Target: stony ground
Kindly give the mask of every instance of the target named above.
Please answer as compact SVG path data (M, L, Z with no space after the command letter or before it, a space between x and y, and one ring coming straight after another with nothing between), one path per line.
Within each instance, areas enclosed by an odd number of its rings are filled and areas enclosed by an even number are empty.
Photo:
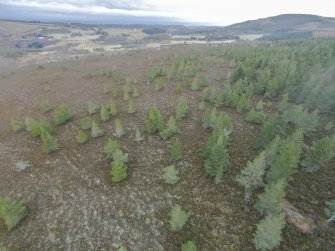
M239 114L230 108L220 108L231 117L234 125L230 146L231 164L222 183L218 185L204 174L201 150L210 132L201 128L201 112L197 108L201 93L192 91L186 86L180 95L175 95L175 83L166 81L166 86L162 92L154 92L154 85L147 82L146 75L151 65L168 66L169 62L164 58L166 51L144 51L109 57L93 57L62 63L45 64L43 70L33 65L8 70L15 71L13 75L0 79L0 175L0 196L9 196L14 199L25 201L29 208L29 214L12 232L6 232L0 225L0 243L12 250L115 250L124 244L130 251L145 250L177 250L185 240L195 240L200 250L253 250L251 239L259 217L252 207L244 202L243 192L234 179L246 162L256 157L251 147L260 127L244 121L245 114ZM112 184L110 177L110 164L103 152L103 147L108 138L114 138L114 117L106 122L101 122L98 114L93 116L101 125L105 132L103 137L89 140L86 144L80 145L74 140L80 118L87 114L86 103L90 100L99 104L107 103L112 95L103 93L103 83L110 83L113 88L120 88L120 95L117 99L120 112L118 116L125 127L126 135L118 140L123 150L129 154L129 177L119 184ZM76 116L72 121L55 129L55 134L59 140L61 148L58 152L48 155L42 152L39 139L35 139L26 131L13 133L10 128L10 117L22 119L26 116L42 118L52 123L52 114L43 114L38 106L46 98L55 108L64 102ZM180 96L186 97L189 102L191 111L188 117L178 122L179 134L167 141L161 140L158 136L145 133L145 122L149 107L158 106L166 120L173 111ZM327 235L313 237L302 234L292 224L285 228L285 243L281 250L331 250L332 244L326 241ZM101 69L111 69L131 78L141 94L135 101L139 111L132 115L126 113L127 102L122 100L122 89L115 84L113 79L101 76ZM169 159L169 150L174 138L181 138L184 159L177 165L182 179L174 186L165 185L161 177L163 168L172 163ZM169 230L169 214L174 204L179 204L192 215L182 232L174 233ZM230 71L229 62L222 68L210 68L204 72L211 84L217 85L225 79ZM317 188L323 193L335 194L331 181L335 177L333 173L317 180L326 180L326 186ZM22 160L33 165L21 173L15 169L15 164ZM136 127L140 128L146 138L143 143L134 142ZM298 206L301 198L292 191L293 204ZM303 189L306 185L297 185L291 187L297 191ZM51 91L45 91L43 84L47 80ZM308 213L322 213L310 208ZM93 77L87 78L89 72Z

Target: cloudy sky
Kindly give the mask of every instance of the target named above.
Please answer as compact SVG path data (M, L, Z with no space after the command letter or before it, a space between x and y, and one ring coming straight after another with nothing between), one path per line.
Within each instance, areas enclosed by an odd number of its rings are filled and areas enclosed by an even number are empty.
M120 17L138 20L169 20L173 22L199 23L203 24L228 25L237 22L288 13L296 13L322 15L322 16L335 17L335 0L228 0L201 0L108 0L4 0L0 0L0 18L25 19L46 21L50 20L69 21L81 21L84 19L91 20L98 20L98 22L113 22L114 18Z

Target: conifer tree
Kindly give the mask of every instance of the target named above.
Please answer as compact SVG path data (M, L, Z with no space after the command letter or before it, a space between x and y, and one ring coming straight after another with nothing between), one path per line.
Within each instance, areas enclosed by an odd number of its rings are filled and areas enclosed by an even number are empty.
M94 121L92 123L91 130L91 134L93 138L99 137L103 135L104 133L103 131L98 124Z
M196 251L198 250L196 244L192 241L188 241L184 243L183 242L181 249L181 251Z
M135 135L135 140L136 142L140 142L144 140L144 138L141 134L141 133L137 127Z
M32 127L35 123L38 123L36 122L38 121L33 118L29 117L25 117L25 124L26 130L30 132Z
M246 95L242 95L239 99L237 104L236 107L237 112L241 113L242 112L248 109L250 105L250 99L247 98Z
M179 84L177 84L175 88L175 90L176 94L180 94L181 92L181 85Z
M117 141L116 140L108 139L108 140L105 146L104 147L104 151L108 158L113 158L113 154L118 150L120 150L120 147Z
M196 76L192 82L191 87L191 89L194 91L198 91L200 87L200 85L197 77Z
M59 147L57 139L53 137L54 136L47 131L43 130L42 129L41 135L41 139L43 143L42 148L42 150L46 153L50 153L55 151L59 149Z
M170 165L164 169L163 176L163 180L164 178L165 183L170 184L172 185L177 183L179 180L180 179L178 175L179 173L179 172L175 167L174 165Z
M299 161L300 156L303 143L303 134L302 130L298 130L288 137L279 147L278 152L270 166L266 176L268 183L275 181L282 178L285 182L291 180L292 176L296 169Z
M118 161L124 164L128 163L129 160L128 155L127 153L122 153L124 152L120 149L118 149L113 152L113 156L112 157L114 162L117 161Z
M93 119L91 117L87 116L83 118L80 121L81 128L84 130L91 129Z
M61 125L67 122L73 118L73 116L68 107L63 104L55 111L54 116L54 121L57 126Z
M215 183L221 183L223 174L229 164L229 154L226 146L228 141L226 137L222 131L215 131L210 137L207 142L204 149L205 166L205 170L208 175L215 178Z
M208 108L203 112L202 119L202 127L205 129L207 129L211 127L211 113L209 109Z
M253 237L253 245L254 243L256 249L261 251L265 251L272 250L277 247L278 247L282 238L282 230L284 227L286 222L285 221L285 217L284 212L280 214L273 215L271 214L267 216L257 224L257 229Z
M176 140L172 146L170 150L170 155L172 160L177 161L181 160L182 158L182 152L181 145L179 139L176 139Z
M91 115L97 113L99 109L98 105L97 105L91 101L89 101L87 105L88 105L88 113Z
M187 101L183 96L178 102L176 106L176 119L179 120L183 118L188 114L188 110L189 110Z
M103 93L106 94L110 93L111 89L109 84L108 83L104 83L103 88Z
M113 116L117 115L118 111L116 103L112 98L108 104L109 110L109 114Z
M13 118L12 117L10 121L12 129L15 133L16 132L20 131L24 128L24 124L21 122L20 122Z
M118 88L114 88L112 92L112 96L113 98L117 98L119 95L119 89Z
M282 112L281 113L285 111L288 107L288 94L284 94L281 100L278 102L277 107L278 112Z
M167 128L160 132L160 135L163 139L167 139L171 137L171 136L177 132L177 128L176 121L173 115L170 115L169 120L167 122Z
M15 203L11 199L7 197L3 198L0 197L0 220L4 220L3 221L6 227L7 231L11 231L14 227L18 225L21 220L27 215L27 207L23 202L19 202Z
M132 96L135 98L139 97L139 95L138 91L136 87L133 87L133 92Z
M163 79L159 78L158 78L155 83L155 91L157 92L161 91L164 87L164 83Z
M136 107L135 102L131 99L129 99L128 103L128 107L127 109L128 113L132 114L136 112Z
M101 119L101 120L105 122L106 121L110 118L110 114L107 106L103 105L102 104L100 113Z
M264 104L263 100L261 100L257 103L256 108L256 110L261 111L264 109L265 102Z
M204 110L206 107L205 103L203 100L199 102L198 107L199 110Z
M171 212L171 215L169 223L172 231L180 231L186 223L187 222L190 215L190 213L188 213L181 208L181 206L177 204L178 205L175 205Z
M237 178L238 183L244 187L245 191L245 200L249 200L254 190L264 185L263 178L265 171L266 165L265 152L263 152L253 160L253 162L248 161L247 166L242 170L240 174Z
M304 168L304 170L311 173L314 172L324 165L324 164L330 160L335 157L335 134L330 137L327 136L321 139L314 141L308 151L304 159L301 164Z
M255 145L255 149L259 151L260 151L266 148L266 147L277 135L281 137L285 136L286 132L286 128L287 124L285 120L279 115L275 115L271 117L264 123L264 124L256 140Z
M266 116L264 112L260 111L256 111L253 109L251 109L247 115L246 118L247 121L255 123L260 124L264 123L266 119Z
M52 132L52 130L48 123L47 123L43 121L35 121L31 126L31 133L33 137L37 137L41 136L42 131L45 131L51 134Z
M160 112L156 107L152 107L149 111L149 116L146 122L146 128L149 133L153 133L160 132L164 129L164 120Z
M77 142L82 144L87 142L88 140L88 136L84 131L80 130L78 130L77 133L76 138Z
M50 105L48 100L44 100L40 105L41 110L45 113L46 113L52 110L51 106Z
M127 165L120 161L113 161L111 168L111 172L112 182L119 182L123 180L128 176L127 171Z
M116 136L118 137L122 137L125 133L124 128L121 121L119 121L121 120L117 118L115 121L115 125L116 129L115 128Z
M276 181L269 184L265 187L265 189L264 193L259 194L258 197L255 207L256 210L263 215L275 214L279 214L283 211L282 202L285 196L285 185L284 180L280 179Z

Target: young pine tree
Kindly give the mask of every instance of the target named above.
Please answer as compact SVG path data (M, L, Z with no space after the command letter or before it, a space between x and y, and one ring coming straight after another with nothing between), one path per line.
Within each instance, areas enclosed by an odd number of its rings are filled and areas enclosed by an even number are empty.
M57 109L56 110L54 114L54 121L56 126L58 126L63 124L69 121L73 118L73 116L68 107L63 104Z
M321 139L314 141L308 151L304 159L301 164L302 167L304 167L304 170L311 173L316 171L317 170L330 160L335 157L335 134L330 137L327 136Z
M222 181L222 177L224 172L227 168L229 164L229 154L227 148L227 144L228 140L222 131L217 131L212 133L206 144L204 149L205 167L206 172L209 176L214 177L216 183L220 183Z
M189 110L187 101L183 96L178 102L176 106L175 113L176 111L176 119L179 120L183 118L188 114L188 110Z
M91 130L91 134L93 138L100 137L104 134L103 130L100 127L94 120L92 123Z
M128 113L132 114L136 112L136 107L135 102L131 99L129 99L128 103L128 107L127 109Z
M258 195L258 198L255 207L256 210L263 215L275 214L279 214L283 211L282 202L285 196L285 184L283 180L280 179L267 185L264 192Z
M169 120L167 122L167 128L160 132L160 136L164 139L166 139L170 138L173 134L177 133L177 128L176 121L173 115L170 115Z
M181 92L181 85L179 84L177 84L175 88L175 90L176 94L180 94Z
M187 222L190 215L190 213L188 213L182 209L180 205L176 204L178 205L175 205L171 212L170 221L169 220L170 226L172 231L180 231L186 223Z
M182 159L182 152L181 145L179 139L176 139L176 140L172 146L170 150L170 156L173 161L178 161Z
M78 143L83 144L87 142L88 140L88 135L83 131L82 130L78 130L76 135L76 139Z
M238 183L244 187L245 191L245 200L249 200L253 192L254 191L258 188L263 187L264 184L263 179L264 173L265 175L266 163L265 152L263 152L253 160L253 162L248 161L247 166L242 170L240 174L237 178Z
M144 140L144 138L141 134L140 130L137 128L136 127L135 140L136 142L140 142Z
M109 120L110 116L110 115L109 111L108 106L104 105L101 106L100 114L101 120L105 122L105 121Z
M48 153L54 152L55 151L59 149L58 141L57 140L52 134L47 131L43 130L41 133L41 139L43 144L42 147L43 152Z
M299 161L303 143L303 130L298 130L288 137L283 142L279 147L278 152L271 164L268 170L266 177L268 184L279 179L283 179L285 182L291 180L292 176L296 169Z
M153 133L160 132L164 129L164 120L160 112L156 107L152 107L149 111L149 116L146 122L146 128L149 133Z
M108 83L104 83L103 88L103 93L106 94L110 93L111 89L110 85Z
M179 173L179 172L175 167L174 165L170 165L164 169L163 176L163 180L164 178L165 183L170 184L172 185L177 183L179 180L180 179L178 175Z
M136 98L140 96L136 87L134 87L133 90L133 96L132 94L133 98Z
M108 104L109 112L109 114L113 116L117 115L118 111L116 103L112 98Z
M115 125L116 129L115 130L116 136L120 138L121 137L125 134L124 128L121 121L119 121L121 120L117 118L115 121Z
M97 105L91 101L89 101L87 105L88 107L88 111L89 115L91 115L97 113L99 109L98 105Z
M284 227L286 222L285 221L285 215L286 214L283 213L279 214L274 214L276 215L271 214L267 216L257 224L257 229L253 237L253 245L254 243L256 249L261 251L265 251L272 250L280 245L280 244L282 237L282 230Z
M155 83L155 91L158 92L164 89L165 84L164 83L163 79L159 78L158 78Z
M119 182L123 180L128 176L127 171L127 165L120 161L113 161L111 168L111 172L112 182L116 182L115 183Z
M21 122L20 122L13 118L12 117L10 121L12 129L14 132L18 132L22 130L24 128L24 124Z
M266 114L264 112L260 111L256 111L253 109L251 109L247 115L246 118L247 121L259 124L263 124L265 122L266 118Z
M41 110L45 113L50 112L52 109L48 100L44 100L40 105Z
M108 140L105 146L104 147L104 151L107 156L107 158L113 158L113 154L118 150L120 150L120 147L117 141L116 140L108 139Z
M188 241L184 243L183 243L181 247L181 251L196 251L198 250L196 244L192 241Z
M24 203L20 202L16 203L11 200L11 199L7 197L3 198L0 197L0 218L4 223L6 227L7 231L11 231L16 225L18 225L21 220L27 215L27 207Z
M196 76L192 82L191 87L191 89L194 91L198 91L200 87L200 85L197 77Z
M91 117L87 116L83 118L80 121L80 125L83 130L91 129L92 124L93 120Z

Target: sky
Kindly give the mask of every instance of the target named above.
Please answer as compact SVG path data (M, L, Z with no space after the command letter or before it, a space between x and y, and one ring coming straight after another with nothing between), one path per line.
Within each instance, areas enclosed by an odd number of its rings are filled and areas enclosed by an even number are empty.
M17 19L41 21L63 21L80 21L85 20L109 23L118 19L123 20L135 20L135 22L141 22L141 20L150 20L154 23L162 20L173 23L192 23L210 25L227 25L239 22L283 14L291 13L298 14L312 14L331 17L335 17L335 0L228 0L207 0L203 1L195 0L90 0L0 0L0 19Z

